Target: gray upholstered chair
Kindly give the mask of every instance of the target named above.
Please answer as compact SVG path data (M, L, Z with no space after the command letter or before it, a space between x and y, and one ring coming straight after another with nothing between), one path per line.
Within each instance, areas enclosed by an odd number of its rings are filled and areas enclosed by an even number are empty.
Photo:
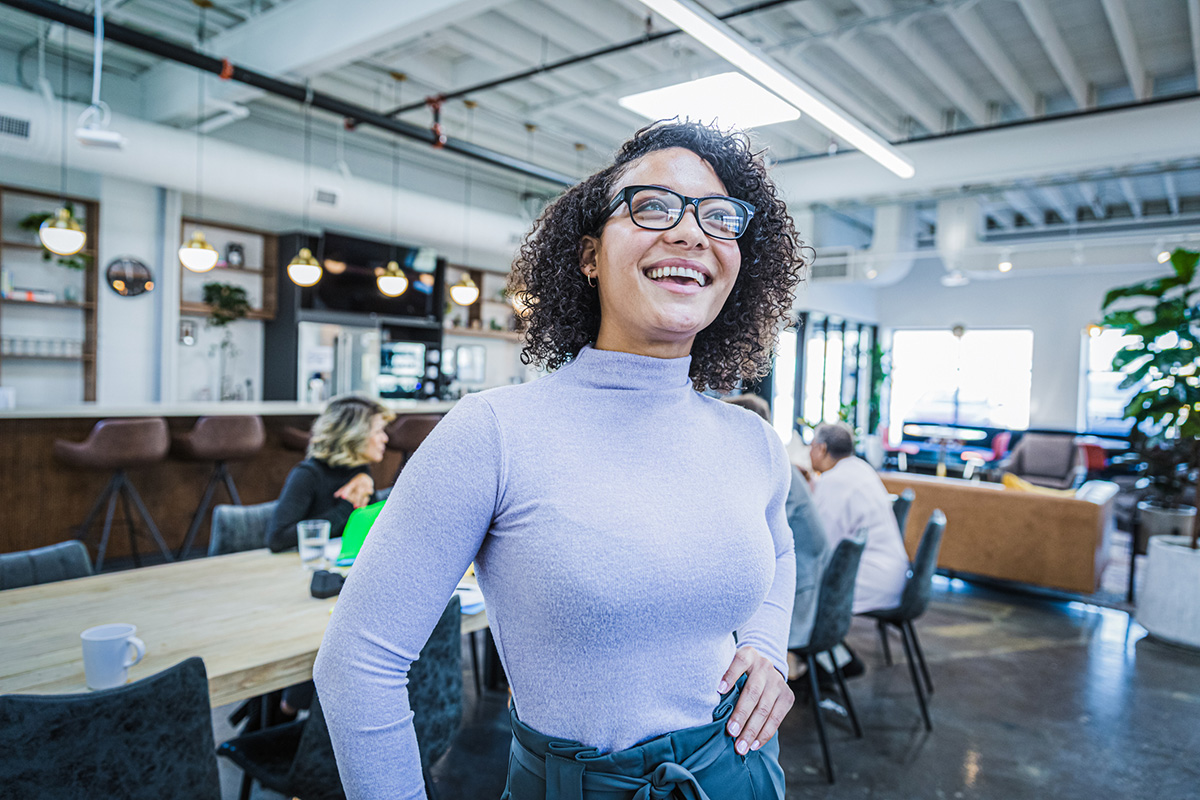
M308 800L345 800L330 739L318 697L314 701L307 719L255 731L222 743L216 752L232 761L245 772L240 800L248 800L254 779L275 792ZM428 768L448 750L460 725L462 712L461 637L461 613L458 595L451 598L418 658L410 667L408 689L427 792L431 798L436 796Z
M208 555L213 556L263 548L267 546L267 537L270 520L278 501L272 501L264 503L246 506L238 505L218 505L213 510Z
M906 488L902 493L893 500L893 511L898 525L901 541L905 541L905 534L908 515L915 497L915 491L910 488Z
M192 800L221 800L217 763L214 751L208 683L202 659L193 657L147 678L116 688L70 695L2 695L0 703L0 794L10 798L121 798L125 800L159 800L170 797L186 797Z
M1023 479L1040 486L1058 489L1078 488L1084 481L1087 471L1073 433L1045 433L1029 432L1022 436L1007 458L1001 462L1000 469L1014 474Z
M844 539L839 542L825 568L818 593L816 614L809 643L801 648L793 648L792 652L806 660L812 698L812 706L828 781L832 784L835 779L820 705L821 697L816 671L816 656L821 653L829 653L838 687L856 736L861 738L863 734L845 683L844 675L832 651L846 636L852 620L852 605L857 573L866 537L861 531L855 539Z
M924 613L928 606L932 588L932 581L946 524L946 518L942 511L935 509L927 523L898 606L892 609L875 610L862 614L876 620L888 666L892 663L887 637L887 626L895 627L900 631L913 683L926 729L932 730L927 704L926 691L932 695L933 686L928 667L912 622ZM921 677L917 676L919 666Z
M86 547L80 540L70 540L65 542L29 550L0 554L0 590L17 588L93 575L92 563Z

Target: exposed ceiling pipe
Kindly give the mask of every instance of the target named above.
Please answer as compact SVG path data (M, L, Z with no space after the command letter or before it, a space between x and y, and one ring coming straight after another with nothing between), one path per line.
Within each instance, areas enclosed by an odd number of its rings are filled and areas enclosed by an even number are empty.
M368 109L310 89L304 85L281 80L152 36L115 23L106 23L106 39L197 69L217 75L223 79L238 81L275 95L306 103L344 118L352 118L364 124L434 146L438 144L439 138L430 130L383 115ZM441 149L560 186L570 186L577 182L571 176L452 137L442 137ZM94 23L91 16L47 0L0 0L0 4L89 33Z

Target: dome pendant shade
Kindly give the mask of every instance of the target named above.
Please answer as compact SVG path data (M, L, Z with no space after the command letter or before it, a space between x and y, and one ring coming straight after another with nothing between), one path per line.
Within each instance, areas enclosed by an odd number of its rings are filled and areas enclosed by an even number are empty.
M377 286L380 292L389 297L398 297L407 290L409 281L396 261L390 261L385 269L376 269L377 279Z
M476 302L479 296L479 289L469 275L464 275L460 281L450 287L450 291L451 299L460 306L469 306Z
M192 237L180 247L178 253L180 261L184 267L194 272L202 273L210 270L217 264L218 254L214 247L206 241L204 234L198 230L193 232Z
M302 287L314 286L321 278L323 273L322 268L313 256L309 248L301 248L297 254L289 263L287 267L288 276L294 283Z
M76 254L83 248L86 241L86 235L68 208L64 206L59 208L53 217L47 219L39 226L39 239L46 249L58 255L67 256Z

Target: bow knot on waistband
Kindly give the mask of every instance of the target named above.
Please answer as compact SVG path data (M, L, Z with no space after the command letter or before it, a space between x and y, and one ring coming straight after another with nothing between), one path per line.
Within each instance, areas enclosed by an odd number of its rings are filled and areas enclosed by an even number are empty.
M677 763L667 762L659 765L648 775L648 781L635 795L634 800L666 800L677 797L686 800L708 800L708 796L699 785L691 771Z

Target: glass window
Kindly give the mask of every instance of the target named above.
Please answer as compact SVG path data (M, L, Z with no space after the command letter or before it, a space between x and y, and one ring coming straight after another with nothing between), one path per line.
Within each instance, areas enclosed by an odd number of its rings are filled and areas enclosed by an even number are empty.
M893 441L899 440L903 423L911 421L992 427L1022 430L1028 428L1030 407L1033 333L1026 329L968 330L957 336L950 330L899 330L894 332L892 342L892 380L889 434Z
M787 329L780 333L778 348L775 357L772 386L774 394L772 401L772 426L787 445L794 435L794 408L795 378L797 359L797 330Z
M1139 337L1126 335L1115 329L1092 328L1084 339L1084 359L1086 374L1084 385L1084 410L1082 423L1084 430L1095 433L1124 435L1129 433L1132 424L1123 418L1126 405L1137 391L1137 387L1122 389L1118 387L1124 377L1123 373L1112 371L1112 360L1118 351L1139 341Z

